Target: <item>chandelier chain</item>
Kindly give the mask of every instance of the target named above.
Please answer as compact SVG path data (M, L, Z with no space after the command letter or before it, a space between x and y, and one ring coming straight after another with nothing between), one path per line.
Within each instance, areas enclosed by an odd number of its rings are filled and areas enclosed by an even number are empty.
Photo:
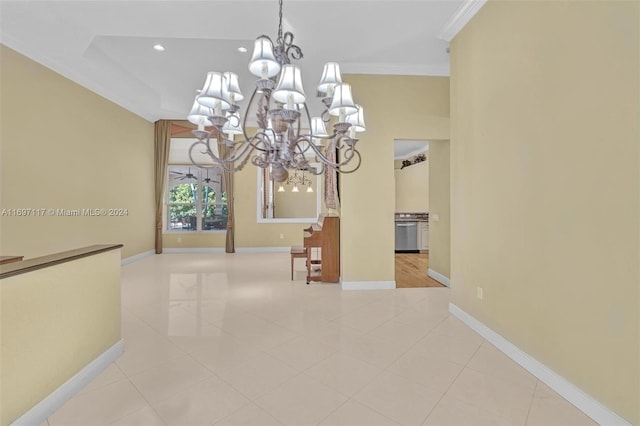
M282 27L283 13L283 0L279 0L279 23L277 40L278 44L282 43L283 37Z

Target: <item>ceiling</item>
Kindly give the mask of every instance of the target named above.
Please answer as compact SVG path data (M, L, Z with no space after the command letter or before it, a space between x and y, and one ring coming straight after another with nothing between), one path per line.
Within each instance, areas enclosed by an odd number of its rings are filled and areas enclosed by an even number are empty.
M88 88L150 121L161 119L183 119L188 113L208 71L232 71L238 73L246 104L253 90L255 78L247 70L255 37L264 33L274 39L277 32L278 6L277 0L189 1L124 0L64 1L0 0L0 23L2 43ZM343 73L430 75L449 75L448 42L436 37L463 5L463 0L284 0L284 31L292 31L305 56L299 63L308 100L317 107L309 106L312 116L320 112L320 103L315 100L315 86L319 80L325 61L339 62ZM167 49L163 52L155 51L152 46L159 43ZM237 51L242 46L248 49L247 54Z
M394 159L398 160L403 159L409 159L409 158L424 152L429 149L429 142L422 140L394 140Z

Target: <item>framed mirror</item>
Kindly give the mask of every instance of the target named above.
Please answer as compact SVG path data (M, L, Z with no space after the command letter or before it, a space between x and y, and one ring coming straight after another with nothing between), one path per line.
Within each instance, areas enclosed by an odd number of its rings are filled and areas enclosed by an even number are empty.
M321 211L322 175L318 176L303 171L291 171L288 180L280 184L272 180L268 169L258 168L257 173L257 223L315 223Z

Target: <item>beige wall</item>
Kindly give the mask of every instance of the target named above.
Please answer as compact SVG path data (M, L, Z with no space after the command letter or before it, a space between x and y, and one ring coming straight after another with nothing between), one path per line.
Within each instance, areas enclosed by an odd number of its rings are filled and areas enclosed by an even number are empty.
M341 228L342 280L350 282L365 281L394 281L394 220L395 200L393 140L398 139L449 139L449 77L350 75L344 75L344 80L352 85L355 101L364 106L367 131L359 135L358 147L363 157L362 167L355 173L341 176Z
M1 123L0 138L0 209L45 209L44 216L0 216L0 253L4 255L23 255L28 258L95 244L110 243L124 243L123 256L128 257L154 248L153 153L153 125L107 100L4 46L0 46ZM52 216L47 209L127 209L126 216L74 217Z
M395 212L429 212L429 157L427 154L427 160L401 169L395 169L394 173L395 181Z
M430 208L429 233L429 269L450 278L450 145L449 141L429 141L429 204Z
M0 284L1 342L1 370L0 424L5 425L22 415L77 373L88 364L119 341L121 336L120 311L120 250L113 250L1 280Z
M489 1L454 40L451 49L452 284L452 302L632 423L640 423L639 237L640 199L639 150L640 130L639 2L517 2ZM484 287L484 300L476 299L476 286Z

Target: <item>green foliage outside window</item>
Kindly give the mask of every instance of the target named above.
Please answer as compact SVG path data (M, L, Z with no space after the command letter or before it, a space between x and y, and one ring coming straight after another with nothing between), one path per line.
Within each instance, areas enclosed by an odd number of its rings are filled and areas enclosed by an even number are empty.
M198 182L191 182L178 184L169 189L168 206L169 224L170 230L196 230L197 216L197 204L202 200L201 211L202 209L202 221L200 229L207 230L226 229L228 212L226 204L227 200L225 191L219 197L211 186L205 184L200 187L200 194L198 194Z

